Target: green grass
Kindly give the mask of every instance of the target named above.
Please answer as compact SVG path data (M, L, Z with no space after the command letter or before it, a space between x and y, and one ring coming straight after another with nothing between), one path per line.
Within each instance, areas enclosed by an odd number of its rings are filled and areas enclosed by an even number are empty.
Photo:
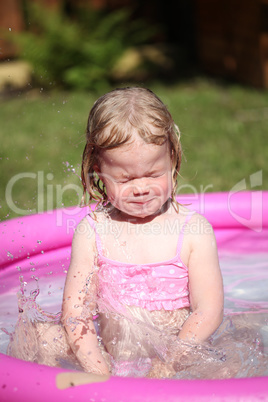
M88 113L96 97L87 93L54 93L42 94L35 90L10 99L0 101L0 138L1 142L0 153L0 184L1 188L0 215L1 220L46 209L77 204L82 193L79 179L81 155L84 147L84 135ZM268 189L267 177L268 169L267 163L268 157L267 137L268 127L268 92L256 90L235 85L225 85L204 79L195 80L171 86L156 84L151 87L167 105L181 131L181 138L184 154L179 185L181 192L204 191L230 191L232 187L245 178L249 188L249 176L261 169L263 176L263 189ZM6 198L6 189L10 190L12 189L11 200ZM13 177L20 174L17 181ZM14 211L14 206L19 209ZM12 188L12 180L15 180Z

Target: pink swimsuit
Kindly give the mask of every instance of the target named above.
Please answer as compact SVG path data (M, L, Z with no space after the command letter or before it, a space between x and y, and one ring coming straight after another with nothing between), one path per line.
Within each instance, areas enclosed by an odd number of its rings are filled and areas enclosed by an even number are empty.
M103 255L101 240L96 230L95 222L89 215L87 218L90 224L94 228L96 235L96 242L98 253L98 274L99 284L98 297L101 304L108 302L111 307L118 311L122 310L122 305L133 306L144 308L150 311L161 310L174 310L190 306L188 284L188 269L182 261L180 255L183 239L184 230L185 226L191 217L193 213L192 211L186 218L178 239L177 252L175 257L167 261L156 263L151 263L140 265L129 263L123 263L109 259Z

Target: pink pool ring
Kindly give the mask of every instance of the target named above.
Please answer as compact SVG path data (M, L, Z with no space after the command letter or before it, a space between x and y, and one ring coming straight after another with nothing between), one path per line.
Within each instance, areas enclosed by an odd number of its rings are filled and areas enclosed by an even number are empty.
M128 402L141 401L154 402L161 401L172 402L246 401L268 401L268 377L259 377L218 380L162 380L138 378L111 377L103 382L94 382L62 389L58 387L59 376L70 371L60 368L50 367L20 360L0 353L0 402L16 402L47 402L60 401L98 402L102 401L113 402ZM29 270L29 261L35 264L36 275L40 277L45 266L55 274L62 274L58 267L68 264L74 227L88 212L88 208L68 208L30 216L20 217L1 223L0 280L0 293L19 285L19 275L26 275ZM268 192L261 191L251 192L223 193L193 194L178 197L179 202L204 215L213 224L218 244L219 250L230 249L238 253L256 252L257 253L268 252ZM21 268L21 273L16 270L18 264Z

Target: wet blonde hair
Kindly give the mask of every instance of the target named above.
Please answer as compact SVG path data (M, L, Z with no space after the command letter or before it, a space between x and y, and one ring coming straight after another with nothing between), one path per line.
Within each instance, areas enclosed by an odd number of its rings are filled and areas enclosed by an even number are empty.
M101 150L113 149L131 142L132 131L133 127L144 142L151 144L161 145L168 141L170 148L172 164L172 177L173 187L171 197L174 204L178 209L178 204L175 197L177 185L177 177L180 169L181 161L181 153L180 132L167 108L163 103L151 90L138 87L128 87L116 89L106 94L98 99L93 106L89 114L86 133L86 143L83 154L81 175L83 190L82 206L86 204L86 193L88 192L90 200L96 200L97 202L105 205L108 201L104 185L94 171L94 166L99 164L99 154ZM153 134L151 128L152 126L156 128Z

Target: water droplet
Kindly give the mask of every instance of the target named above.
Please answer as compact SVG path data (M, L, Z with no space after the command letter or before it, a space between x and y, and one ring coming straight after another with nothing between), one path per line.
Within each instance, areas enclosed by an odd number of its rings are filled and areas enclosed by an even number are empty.
M33 279L38 282L39 280L39 278L34 275L33 276L32 274L31 279Z
M14 257L8 250L7 253L7 257L14 258Z
M39 289L36 289L32 291L31 290L30 294L33 298L35 300L39 294L40 293Z
M9 31L12 31L12 28L9 28Z
M43 242L41 240L37 240L37 243L40 244Z

